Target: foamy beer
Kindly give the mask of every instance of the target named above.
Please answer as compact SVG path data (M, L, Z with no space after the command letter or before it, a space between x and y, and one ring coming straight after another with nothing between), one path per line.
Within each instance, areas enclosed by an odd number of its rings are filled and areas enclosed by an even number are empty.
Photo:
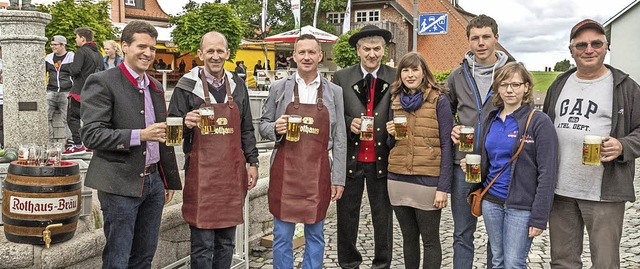
M466 170L465 181L469 183L480 183L481 181L481 156L476 154L467 154L465 158L466 160Z
M361 118L360 139L360 140L365 141L372 141L373 139L374 123L374 117L366 116L362 116Z
M183 126L183 121L181 117L167 117L166 120L167 125L166 132L166 146L178 146L181 144L183 133L182 124Z
M460 131L459 147L459 151L462 152L473 152L474 150L474 139L475 135L473 127L469 127L463 126Z
M201 132L202 135L212 134L214 133L215 119L215 114L213 108L214 107L201 107L200 109L199 107L200 121L200 125L199 125Z
M398 140L402 140L406 138L407 136L407 119L405 115L396 115L393 120L396 134L395 135L395 139Z
M288 118L287 130L286 135L286 140L288 141L295 142L299 141L300 137L300 129L302 121L302 117L298 115L290 115Z
M590 135L585 135L583 139L582 159L583 157L582 163L585 165L601 165L600 156L600 152L602 140L602 136Z

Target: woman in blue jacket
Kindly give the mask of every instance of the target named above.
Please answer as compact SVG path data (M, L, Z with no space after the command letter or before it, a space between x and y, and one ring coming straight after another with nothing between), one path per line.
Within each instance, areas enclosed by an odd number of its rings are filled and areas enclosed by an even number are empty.
M552 122L546 114L536 110L531 120L528 130L524 133L527 119L533 108L533 79L523 65L513 62L507 64L495 73L493 85L493 101L497 109L491 112L485 122L479 142L485 145L482 155L482 182L472 189L487 186L510 160L517 150L523 138L525 142L522 150L513 162L509 164L483 197L482 208L486 228L493 256L492 260L493 268L526 268L526 261L533 237L540 235L545 230L553 199L555 186L557 180L558 150L557 136ZM464 160L461 164L464 170Z

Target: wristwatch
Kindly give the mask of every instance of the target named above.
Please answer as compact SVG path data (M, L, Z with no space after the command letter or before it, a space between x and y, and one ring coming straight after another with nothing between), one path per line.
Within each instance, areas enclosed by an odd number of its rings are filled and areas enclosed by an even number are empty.
M253 163L249 163L251 164L248 166L252 166L257 168L258 170L259 166L259 163L257 162Z

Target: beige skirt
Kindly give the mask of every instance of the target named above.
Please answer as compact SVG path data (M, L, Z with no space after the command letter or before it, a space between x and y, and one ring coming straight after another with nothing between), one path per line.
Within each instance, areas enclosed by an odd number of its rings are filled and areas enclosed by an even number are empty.
M390 201L393 206L407 206L427 211L436 210L440 210L434 206L435 195L437 187L426 186L410 183L388 179L388 190Z

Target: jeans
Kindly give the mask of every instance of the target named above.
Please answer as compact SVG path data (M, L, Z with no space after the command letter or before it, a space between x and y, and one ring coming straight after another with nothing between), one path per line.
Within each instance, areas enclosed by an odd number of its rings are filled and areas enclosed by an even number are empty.
M451 202L451 207L454 223L453 248L454 252L453 257L453 265L454 269L471 269L473 264L474 248L474 233L476 229L477 222L477 218L470 214L471 207L467 200L471 185L465 181L465 174L462 170L459 165L454 165L454 174L452 183Z
M68 92L61 92L47 91L46 95L48 106L48 117L49 139L53 141L54 137L53 116L55 112L59 112L63 123L65 136L64 138L66 143L66 140L71 138L71 133L68 126L67 121L68 97Z
M206 268L221 269L227 269L231 267L233 256L233 251L235 244L235 236L236 226L217 229L200 229L190 225L191 237L191 268L194 269Z
M360 209L363 196L363 192L366 184L368 197L371 209L371 219L373 224L374 256L372 263L372 268L390 268L392 256L393 230L393 213L389 198L387 187L387 178L377 178L376 163L359 163L364 173L359 177L347 179L343 194L341 199L337 201L337 234L338 262L340 267L345 268L358 268L363 260L362 256L357 248L357 241L359 225Z
M159 173L156 172L144 177L144 184L142 197L130 197L117 195L98 190L98 195L104 219L104 231L106 242L102 256L102 268L150 268L157 246L163 207L165 202L164 185Z
M620 255L619 251L624 218L625 202L604 202L583 200L555 195L549 221L549 227L551 247L551 268L583 268L581 257L583 250L583 240L585 227L589 236L589 244L592 268L620 268Z
M274 217L274 222L273 263L274 269L289 269L294 268L293 262L293 252L292 243L295 230L295 223L286 222ZM304 224L305 248L303 258L302 269L319 269L323 267L324 250L325 244L323 231L324 223L324 219L316 224Z
M395 214L402 232L403 240L403 248L405 268L410 269L418 269L420 266L420 244L419 239L422 238L422 246L424 255L422 268L427 269L431 268L438 269L441 267L442 257L442 249L439 235L439 231L441 215L441 210L427 211L405 206L393 206Z
M80 109L81 105L78 101L71 97L67 98L69 99L67 118L67 122L71 133L71 137L75 145L81 145L82 143L79 130L81 126L80 117Z
M505 268L511 269L516 268L520 268L527 269L526 262L533 238L528 237L529 227L528 223L530 219L531 211L515 209L510 209L495 203L483 200L482 205L483 216L489 240L491 244L490 250L493 254L492 263L494 269Z

